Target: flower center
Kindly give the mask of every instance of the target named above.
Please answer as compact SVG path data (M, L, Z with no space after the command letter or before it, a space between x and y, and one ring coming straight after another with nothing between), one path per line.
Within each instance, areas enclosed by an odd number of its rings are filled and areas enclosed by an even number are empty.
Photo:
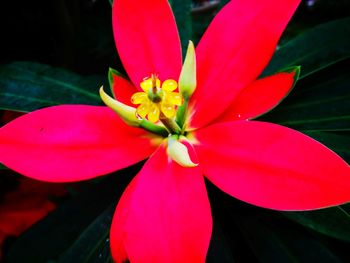
M176 81L171 79L167 79L162 84L160 80L155 74L152 74L151 77L145 78L140 84L141 89L142 87L143 92L138 92L134 94L131 98L131 102L134 104L141 104L136 108L136 113L138 117L143 119L147 117L148 121L155 123L164 118L173 119L176 115L177 107L183 104L183 100L182 96L177 92L173 92L177 89L178 85Z

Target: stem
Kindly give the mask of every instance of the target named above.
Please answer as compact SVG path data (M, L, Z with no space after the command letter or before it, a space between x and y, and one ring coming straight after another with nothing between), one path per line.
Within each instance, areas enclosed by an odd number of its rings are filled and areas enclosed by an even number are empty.
M179 125L176 123L174 119L170 119L165 117L164 114L161 113L160 117L160 121L162 122L169 132L171 134L179 134L181 133L181 129Z
M182 127L184 126L187 110L189 101L189 97L185 96L187 97L184 97L184 102L180 107L179 105L176 117L176 121L179 126Z
M168 131L164 128L160 126L154 124L148 121L143 119L140 123L140 127L146 130L155 134L160 135L163 137L167 137L168 135Z

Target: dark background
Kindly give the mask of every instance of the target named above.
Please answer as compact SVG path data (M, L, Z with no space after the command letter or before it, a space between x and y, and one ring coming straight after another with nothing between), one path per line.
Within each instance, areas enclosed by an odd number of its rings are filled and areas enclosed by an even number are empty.
M32 61L66 69L84 76L97 75L107 76L108 68L112 67L124 72L115 49L111 25L111 6L109 0L63 0L29 1L2 1L0 9L0 29L1 35L0 66L16 61ZM54 198L49 195L50 200L57 204L58 209L19 238L12 237L6 240L4 249L6 262L84 262L110 262L108 239L108 230L114 207L124 188L141 166L137 165L117 173L120 176L106 176L101 179L63 186L68 190L66 195ZM289 220L285 214L251 206L227 196L207 182L209 195L213 211L214 229L212 240L208 254L208 262L350 262L349 245L347 241L324 235ZM319 0L317 1L303 1L282 39L283 43L316 25L350 15L350 0ZM197 42L214 14L223 5L225 0L216 8L190 13L191 8L181 9L190 5L190 1L180 1L173 0L172 5L178 19L180 34ZM18 188L20 176L8 170L1 170L0 175L0 203L5 201L4 195ZM348 68L349 62L345 61L339 66ZM89 254L88 259L80 257ZM198 3L193 3L193 7L198 7Z

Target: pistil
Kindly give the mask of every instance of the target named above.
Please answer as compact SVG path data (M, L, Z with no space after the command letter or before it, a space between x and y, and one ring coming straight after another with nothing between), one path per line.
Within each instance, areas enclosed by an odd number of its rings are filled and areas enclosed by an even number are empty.
M179 134L181 133L181 129L179 125L178 125L174 119L167 118L164 114L161 113L160 118L160 120L169 132L171 134Z

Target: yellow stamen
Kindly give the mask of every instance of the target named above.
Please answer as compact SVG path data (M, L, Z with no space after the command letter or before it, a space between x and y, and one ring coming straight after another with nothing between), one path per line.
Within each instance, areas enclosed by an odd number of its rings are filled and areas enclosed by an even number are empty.
M176 89L178 85L176 81L171 79L167 79L169 80L165 80L162 84L162 90L171 92L175 90L176 90Z
M178 93L174 92L168 92L167 94L166 92L165 100L169 103L174 105L179 106L183 104L183 100L182 96Z
M155 77L157 76L153 74L152 75L150 78L146 78L140 83L140 87L141 87L143 91L147 93L150 89L154 88L154 86L158 88L160 87L160 82L159 78Z
M164 115L168 118L172 118L175 117L176 113L176 110L174 105L170 104L162 103L161 106L161 110Z
M167 79L162 83L156 75L152 74L150 78L145 78L140 84L141 89L142 87L143 92L138 92L132 95L131 102L134 104L140 104L136 111L137 116L141 118L147 118L152 123L158 122L161 116L171 119L176 116L177 107L183 103L183 97L177 92L173 92L179 87L176 81L171 79Z
M146 117L149 112L149 103L147 102L145 103L140 105L136 110L136 112L137 116L143 119Z
M133 95L131 99L132 103L135 104L141 104L145 102L146 100L147 102L147 94L143 92L138 92L134 94Z
M150 107L150 110L148 114L148 120L154 123L158 121L159 120L160 112L159 108L155 105L153 103Z

